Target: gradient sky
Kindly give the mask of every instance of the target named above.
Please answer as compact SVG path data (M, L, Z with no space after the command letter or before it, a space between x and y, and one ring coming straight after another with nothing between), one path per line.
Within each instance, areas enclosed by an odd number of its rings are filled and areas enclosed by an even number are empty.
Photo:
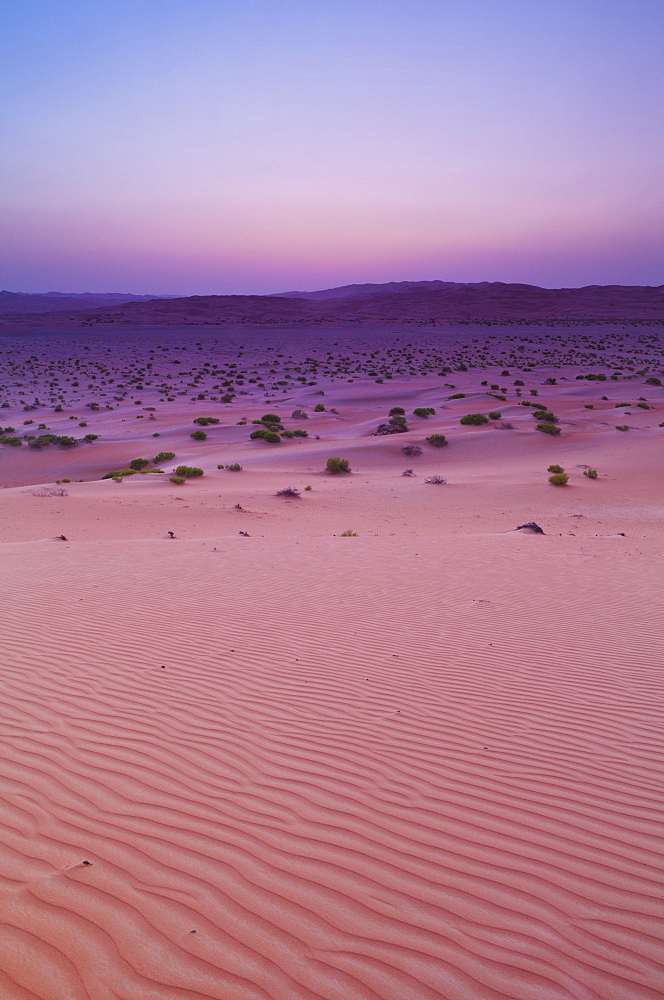
M552 287L593 283L664 284L664 2L660 0L6 0L0 13L0 286L17 291L116 291L196 294L269 292L388 280L523 281Z

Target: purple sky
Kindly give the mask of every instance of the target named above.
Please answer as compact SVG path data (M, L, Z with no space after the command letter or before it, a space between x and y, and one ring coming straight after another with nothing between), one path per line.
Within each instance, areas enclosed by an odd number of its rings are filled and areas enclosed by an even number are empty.
M20 0L1 12L0 286L19 291L119 291L194 294L265 292L325 287L352 282L429 279L522 281L549 286L601 283L664 284L664 2L655 0L84 0Z

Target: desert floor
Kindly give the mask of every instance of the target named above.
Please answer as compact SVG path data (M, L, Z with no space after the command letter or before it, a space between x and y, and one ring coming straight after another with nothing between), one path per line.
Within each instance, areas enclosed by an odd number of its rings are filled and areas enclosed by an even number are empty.
M99 435L72 447L0 445L0 517L2 656L0 807L0 996L10 1000L651 1000L663 996L663 576L664 397L661 328L509 326L439 328L170 328L5 331L0 337L0 418L5 435ZM309 434L272 444L248 438L266 412ZM102 475L166 450L176 454L156 472L103 480ZM394 405L405 409L408 432L372 436ZM557 416L558 437L537 431L534 400ZM205 475L175 485L169 478L178 464L202 468ZM567 487L550 486L548 465L561 464L570 477ZM482 426L460 426L463 414L501 412ZM350 474L325 473L328 456L348 458ZM202 442L190 438L199 416L216 417ZM433 432L447 435L444 448L425 443ZM536 520L544 535L514 529ZM301 492L294 499L274 495L288 486Z

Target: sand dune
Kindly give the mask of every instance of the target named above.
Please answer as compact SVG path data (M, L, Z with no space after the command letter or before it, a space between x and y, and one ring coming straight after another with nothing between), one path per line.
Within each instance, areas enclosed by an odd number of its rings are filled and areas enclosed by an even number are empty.
M661 453L664 388L646 382L657 369L658 343L641 331L606 337L602 371L631 360L616 379L584 380L597 339L576 366L564 363L568 346L545 335L529 344L452 331L438 343L408 331L398 346L340 329L312 337L301 353L297 332L284 331L265 348L265 332L232 331L223 345L209 335L179 354L188 331L118 335L111 351L95 330L3 338L4 425L35 419L60 434L84 421L100 438L70 449L0 446L3 645L0 800L0 993L9 1000L591 1000L655 1000L662 996L662 620ZM100 481L102 473L169 445L179 461L204 467L205 475L176 486L158 474ZM248 438L252 419L275 409L290 428L301 405L309 435L272 445ZM562 434L540 434L527 405L533 391L556 412ZM375 438L371 432L394 404L407 411L409 432ZM218 376L190 374L242 364L230 404L218 399ZM460 426L460 415L495 408L513 425ZM47 394L57 376L65 403L23 410L18 399ZM208 412L221 418L201 443L190 438L194 416ZM334 477L321 471L330 453L350 457L353 474ZM549 486L547 464L558 461L571 473L568 488ZM502 367L521 345L533 354L520 369ZM395 377L378 384L368 370L391 363ZM308 366L319 372L299 384L282 376ZM450 438L443 449L425 444L432 430ZM445 355L451 363L443 377L427 369ZM274 496L289 484L302 491L299 500ZM545 535L513 530L535 518ZM406 459L404 443L420 443L423 454ZM171 403L159 387L173 370ZM424 420L411 411L429 404L437 413ZM72 480L55 496L55 472ZM449 480L443 487L424 482L438 472ZM597 482L582 475L590 465L601 470ZM240 460L241 473L216 468Z

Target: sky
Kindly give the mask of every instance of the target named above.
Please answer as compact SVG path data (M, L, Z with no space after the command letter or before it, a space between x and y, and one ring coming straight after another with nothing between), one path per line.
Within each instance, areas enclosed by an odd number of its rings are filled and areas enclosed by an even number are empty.
M6 0L0 8L0 286L15 291L115 291L158 294L255 294L397 280L516 281L554 287L593 284L664 284L664 2L660 0Z

